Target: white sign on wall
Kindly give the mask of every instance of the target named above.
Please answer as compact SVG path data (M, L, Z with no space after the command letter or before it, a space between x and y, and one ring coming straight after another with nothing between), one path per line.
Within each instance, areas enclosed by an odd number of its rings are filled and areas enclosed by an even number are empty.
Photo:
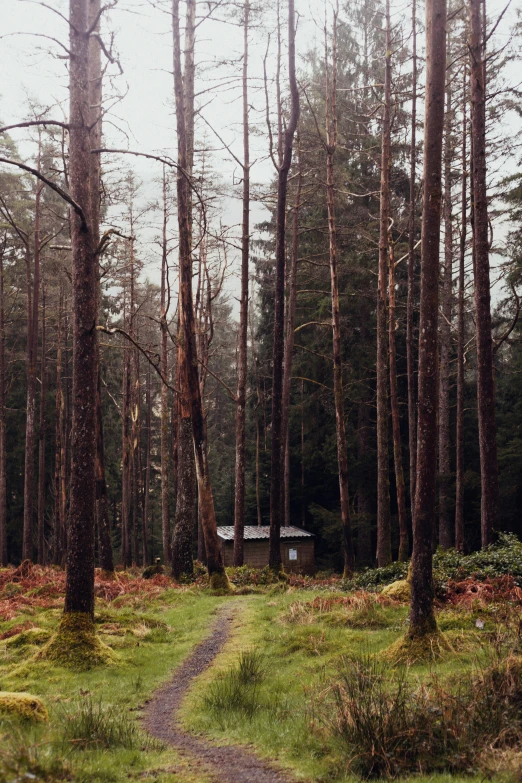
M297 561L297 549L290 548L289 551L289 560L292 561Z

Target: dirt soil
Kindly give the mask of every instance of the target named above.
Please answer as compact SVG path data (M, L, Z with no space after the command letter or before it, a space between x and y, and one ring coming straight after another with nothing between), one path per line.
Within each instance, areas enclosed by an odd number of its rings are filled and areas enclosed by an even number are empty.
M175 671L173 679L158 690L146 704L143 723L148 732L158 739L174 747L184 755L189 757L194 771L198 768L213 781L221 783L290 783L291 778L287 774L277 770L265 761L258 758L250 751L242 747L234 746L217 746L197 736L187 733L179 723L179 713L182 702L194 679L208 668L223 648L230 634L234 611L234 602L232 601L219 611L210 635L198 645L188 659Z

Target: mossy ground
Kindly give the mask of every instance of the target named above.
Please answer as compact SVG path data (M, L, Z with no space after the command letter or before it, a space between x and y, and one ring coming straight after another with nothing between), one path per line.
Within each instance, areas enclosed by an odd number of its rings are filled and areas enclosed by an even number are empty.
M10 783L15 780L60 781L72 780L76 783L121 783L146 777L158 783L207 783L207 777L172 749L148 743L140 724L140 707L208 632L214 613L224 599L213 596L208 591L180 588L163 590L159 595L135 595L122 606L121 602L97 600L96 637L113 658L112 664L79 671L59 664L48 655L35 660L42 649L40 641L44 634L56 640L62 616L61 609L54 607L47 609L35 608L27 603L19 614L0 624L0 636L33 624L32 634L24 630L0 641L0 690L13 692L19 696L25 691L43 700L48 710L49 720L47 724L13 723L12 716L0 715L0 783ZM81 747L67 738L66 725L75 717L79 704L90 699L122 715L135 726L138 742L135 747L100 747L94 742ZM35 778L25 778L27 772Z
M393 602L383 605L369 601L367 606L345 606L346 594L325 596L324 592L289 590L283 593L271 591L269 595L236 598L241 607L231 639L212 667L198 679L191 699L186 701L183 716L185 727L209 735L219 742L253 745L262 757L275 758L299 780L342 783L356 779L347 772L335 741L328 741L321 729L321 705L328 693L330 680L336 677L343 657L381 654L403 638L407 627L408 605ZM410 667L408 676L421 683L436 674L444 682L451 682L468 675L477 664L488 659L489 647L485 635L480 635L469 612L452 609L438 613L439 624L444 625L446 612L450 626L451 646L446 655L429 660L422 656ZM261 676L246 687L242 698L232 686L233 673L241 667L241 655L246 651L257 651L262 655ZM459 780L478 781L481 777L435 774L410 780L440 783ZM378 617L380 621L363 625L364 614L370 619ZM228 697L231 704L230 709L222 709ZM213 708L213 699L221 708Z
M260 755L288 767L299 781L338 783L354 780L343 765L338 746L317 729L321 720L319 709L344 656L378 655L402 639L407 629L408 604L362 591L347 593L329 585L319 589L298 589L278 581L275 585L257 586L258 593L219 596L208 586L168 588L161 583L151 594L127 593L109 600L97 599L96 637L111 654L112 664L79 671L61 665L51 657L39 656L48 638L58 632L63 613L54 598L48 607L21 602L18 613L0 624L0 689L15 693L27 692L42 699L48 709L49 723L19 726L0 718L0 746L7 749L0 763L0 783L10 783L28 771L40 780L85 783L122 783L127 780L152 779L161 783L207 783L205 776L192 760L182 759L175 751L148 744L139 724L140 706L209 632L214 612L225 602L234 601L236 612L232 636L214 665L197 680L184 708L184 724L219 741L252 744ZM431 661L413 662L408 674L421 684L435 674L445 683L467 676L481 658L487 663L491 648L497 645L498 609L447 607L436 618L451 646L447 653ZM68 738L63 723L74 719L80 702L91 699L125 716L144 740L135 747L100 747L95 743L79 746ZM234 693L235 707L216 713L212 706L212 689L220 686L248 650L260 654L258 675L244 678L245 693ZM455 783L459 776L437 774L414 780L434 783ZM510 765L499 757L488 761L494 778ZM481 631L476 626L477 618L484 624ZM126 584L126 574L117 575Z

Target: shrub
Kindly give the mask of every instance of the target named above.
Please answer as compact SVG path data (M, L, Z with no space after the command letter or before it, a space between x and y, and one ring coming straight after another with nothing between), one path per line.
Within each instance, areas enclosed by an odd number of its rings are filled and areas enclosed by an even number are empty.
M215 715L222 726L227 715L240 714L251 720L256 712L262 707L259 691L259 685L264 675L264 664L262 655L255 651L247 651L240 654L237 665L230 668L218 679L210 684L208 691L204 697L204 707Z
M453 691L444 688L436 677L420 687L407 679L408 669L403 667L395 671L391 677L385 663L369 656L362 659L352 658L344 660L340 676L331 686L331 700L323 706L321 724L340 747L345 764L349 771L365 778L392 777L417 772L468 772L480 765L481 753L485 747L501 750L520 747L522 723L522 661L512 656L494 663L465 681L461 678Z
M100 748L111 748L120 747L128 749L137 749L151 741L144 739L133 719L119 708L111 705L104 705L101 700L94 700L91 694L81 694L71 711L65 711L60 715L64 739L77 748L95 747Z

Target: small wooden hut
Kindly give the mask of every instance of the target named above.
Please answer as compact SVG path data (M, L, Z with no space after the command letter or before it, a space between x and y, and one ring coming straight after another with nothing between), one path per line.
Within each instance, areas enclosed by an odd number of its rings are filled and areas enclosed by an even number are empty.
M315 570L314 534L293 526L282 526L280 531L282 563L285 571L313 575ZM244 526L244 563L255 568L263 568L269 564L269 542L270 530L269 526ZM234 526L219 526L218 531L225 566L233 566L234 532Z

